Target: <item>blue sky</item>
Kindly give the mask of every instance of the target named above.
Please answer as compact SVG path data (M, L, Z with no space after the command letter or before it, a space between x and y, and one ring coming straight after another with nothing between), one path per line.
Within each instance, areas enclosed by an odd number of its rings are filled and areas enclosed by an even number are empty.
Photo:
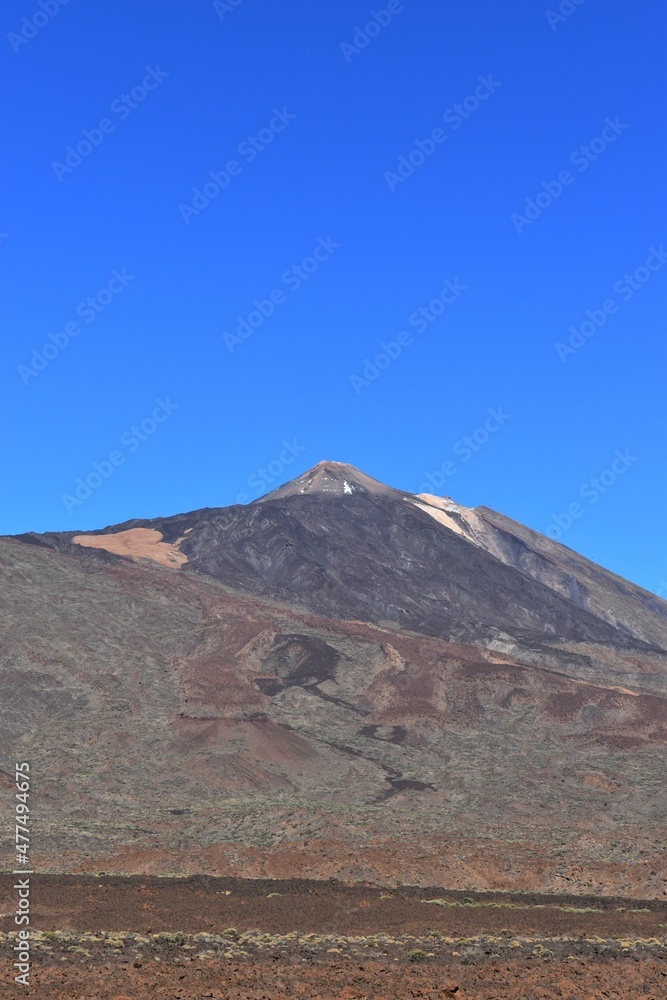
M5 335L2 373L5 485L1 531L79 529L253 498L324 458L349 462L393 486L450 495L464 505L491 505L651 590L667 589L665 327L667 275L665 196L665 8L661 0L645 0L638 15L619 0L508 3L338 0L281 5L262 0L196 2L9 0L3 5L0 55L5 111L5 178L0 230Z

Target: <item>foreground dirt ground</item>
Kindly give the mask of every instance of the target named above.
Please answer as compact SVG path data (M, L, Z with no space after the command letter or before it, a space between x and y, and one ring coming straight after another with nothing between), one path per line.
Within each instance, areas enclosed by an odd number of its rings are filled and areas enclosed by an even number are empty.
M151 877L31 876L32 980L28 988L13 985L11 959L6 963L0 995L81 1000L200 1000L282 1000L286 998L353 1000L454 997L458 1000L550 1000L554 998L667 998L667 904L616 898L475 893L406 886L391 889L332 881L239 879L198 876L184 879ZM11 954L14 936L14 878L4 874L0 879L0 937L5 955Z
M650 959L635 961L515 961L445 968L428 964L395 966L382 961L339 961L328 955L327 960L311 960L292 963L273 962L264 965L226 961L155 963L138 968L119 961L97 965L51 964L41 967L34 977L34 987L4 991L3 996L17 995L68 1000L201 1000L283 1000L290 997L306 1000L409 1000L413 998L468 1000L547 1000L554 998L625 1000L642 997L651 1000L667 998L667 981L663 964Z

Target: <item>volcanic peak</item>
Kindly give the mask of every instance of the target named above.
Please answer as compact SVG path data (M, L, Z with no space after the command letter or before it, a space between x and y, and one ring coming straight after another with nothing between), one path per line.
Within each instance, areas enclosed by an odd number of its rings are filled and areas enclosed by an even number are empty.
M255 504L286 497L308 494L321 494L331 497L342 497L359 493L384 494L398 492L367 475L349 464L323 460L301 475L254 501Z

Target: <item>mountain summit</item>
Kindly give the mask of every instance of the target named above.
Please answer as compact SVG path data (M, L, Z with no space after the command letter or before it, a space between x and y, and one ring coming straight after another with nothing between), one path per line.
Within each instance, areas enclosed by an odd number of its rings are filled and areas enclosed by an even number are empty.
M332 496L347 496L358 492L376 494L384 494L395 491L348 464L328 461L320 461L311 469L253 502L259 503L290 496L316 493Z

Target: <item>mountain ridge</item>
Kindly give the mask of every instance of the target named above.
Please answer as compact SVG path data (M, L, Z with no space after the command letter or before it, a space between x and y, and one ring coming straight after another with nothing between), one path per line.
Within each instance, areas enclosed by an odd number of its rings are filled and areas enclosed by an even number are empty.
M486 507L467 508L450 499L426 494L415 495L385 485L348 464L324 461L247 505L202 509L166 517L135 519L88 532L49 533L17 537L65 550L74 545L94 557L104 551L113 558L151 559L166 567L214 577L230 586L289 603L336 618L376 621L387 619L414 630L447 638L487 639L496 631L587 640L636 642L667 650L667 603L586 559L572 550Z

